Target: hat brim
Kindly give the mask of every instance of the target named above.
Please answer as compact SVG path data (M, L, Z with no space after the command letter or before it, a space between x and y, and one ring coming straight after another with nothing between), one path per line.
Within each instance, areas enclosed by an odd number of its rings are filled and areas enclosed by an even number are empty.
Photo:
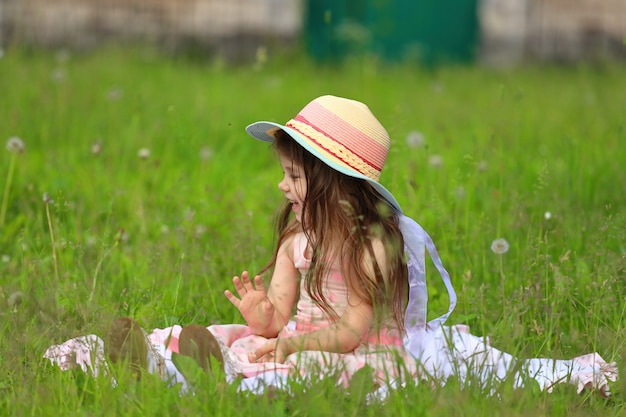
M379 193L392 207L396 211L401 214L402 210L399 204L392 194L383 186L376 181L345 166L330 160L323 155L317 148L313 146L298 132L286 126L273 122L261 121L247 125L246 131L249 135L256 139L267 142L272 142L276 139L269 132L279 129L285 132L308 151L333 169L348 176L365 180L373 186Z

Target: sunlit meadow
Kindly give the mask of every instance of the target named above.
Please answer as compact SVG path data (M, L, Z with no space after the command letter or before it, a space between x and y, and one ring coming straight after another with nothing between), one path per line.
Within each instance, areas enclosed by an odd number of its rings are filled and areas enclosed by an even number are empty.
M349 61L339 67L317 65L298 57L268 55L267 61L231 67L220 61L166 57L148 49L104 50L89 53L41 52L8 48L0 56L0 172L2 196L0 210L0 415L250 415L539 416L626 415L624 378L613 384L611 400L564 385L548 395L532 385L516 391L505 384L495 397L451 381L444 387L412 386L394 393L385 403L366 403L370 382L363 375L346 391L325 380L306 390L294 386L295 395L252 396L200 374L194 395L183 395L149 374L138 383L128 377L113 388L107 378L87 378L79 371L62 373L41 358L47 346L84 333L103 334L113 317L132 316L148 329L176 324L242 322L241 317L222 294L236 273L260 270L272 252L274 218L282 197L276 186L282 172L268 146L247 137L243 128L256 120L286 121L314 96L331 93L365 101L389 130L393 143L382 182L392 190L407 214L417 219L434 238L460 297L450 323L469 323L474 334L490 336L493 345L520 357L566 358L597 351L608 361L617 361L623 375L626 364L626 81L624 64L557 67L536 66L500 71L469 67L448 67L426 70L406 65L384 66L374 60ZM430 315L435 316L447 309L447 295L436 274L430 274Z

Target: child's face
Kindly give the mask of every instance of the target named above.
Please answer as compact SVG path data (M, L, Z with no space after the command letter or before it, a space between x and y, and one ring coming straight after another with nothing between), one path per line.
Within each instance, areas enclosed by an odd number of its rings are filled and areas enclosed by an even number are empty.
M301 222L302 220L302 212L303 204L307 191L307 182L303 167L290 159L280 154L280 162L284 175L283 179L279 182L278 187L285 195L285 196L292 204L292 210L294 213L297 220Z

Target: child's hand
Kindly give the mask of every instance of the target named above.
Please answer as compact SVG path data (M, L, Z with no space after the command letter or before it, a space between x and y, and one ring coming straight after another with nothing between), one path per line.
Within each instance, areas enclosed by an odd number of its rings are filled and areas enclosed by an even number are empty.
M290 349L291 344L286 340L289 338L272 338L254 352L250 352L248 355L249 362L254 363L273 362L280 363L284 363L288 355L292 353Z
M232 279L239 298L227 289L224 294L234 306L237 307L248 324L254 331L261 331L267 328L271 324L275 310L274 306L267 296L267 292L264 286L260 275L255 276L253 283L249 278L249 272L243 271L240 278L236 276Z

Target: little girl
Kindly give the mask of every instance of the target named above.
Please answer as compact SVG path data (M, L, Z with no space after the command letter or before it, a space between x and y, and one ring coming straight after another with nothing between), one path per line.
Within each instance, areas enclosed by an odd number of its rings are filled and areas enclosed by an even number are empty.
M228 382L242 377L241 388L259 392L269 385L287 389L289 378L332 377L345 386L356 371L368 366L379 388L376 394L384 397L386 390L410 380L444 383L451 375L491 390L501 381L511 376L518 387L528 378L534 378L542 389L551 390L555 383L568 382L608 395L608 380L616 380L618 370L595 353L568 360L533 359L520 361L490 346L487 341L470 334L466 325L442 326L456 304L456 296L430 237L419 225L403 214L397 200L378 182L391 144L387 132L364 103L326 95L315 99L285 125L261 121L246 127L250 136L274 144L284 175L278 186L286 200L278 224L278 245L270 261L261 272L273 271L267 288L260 275L252 277L245 271L233 280L235 294L227 290L224 295L239 310L248 325L178 326L154 330L144 337L143 331L130 319L118 319L106 344L95 335L79 337L49 348L44 355L65 370L76 365L95 374L106 367L106 355L112 360L127 359L136 369L143 368L187 389L187 382L172 360L174 354L192 355L204 369L210 370L210 356L222 363ZM425 248L429 253L451 296L448 313L427 323L426 319Z

